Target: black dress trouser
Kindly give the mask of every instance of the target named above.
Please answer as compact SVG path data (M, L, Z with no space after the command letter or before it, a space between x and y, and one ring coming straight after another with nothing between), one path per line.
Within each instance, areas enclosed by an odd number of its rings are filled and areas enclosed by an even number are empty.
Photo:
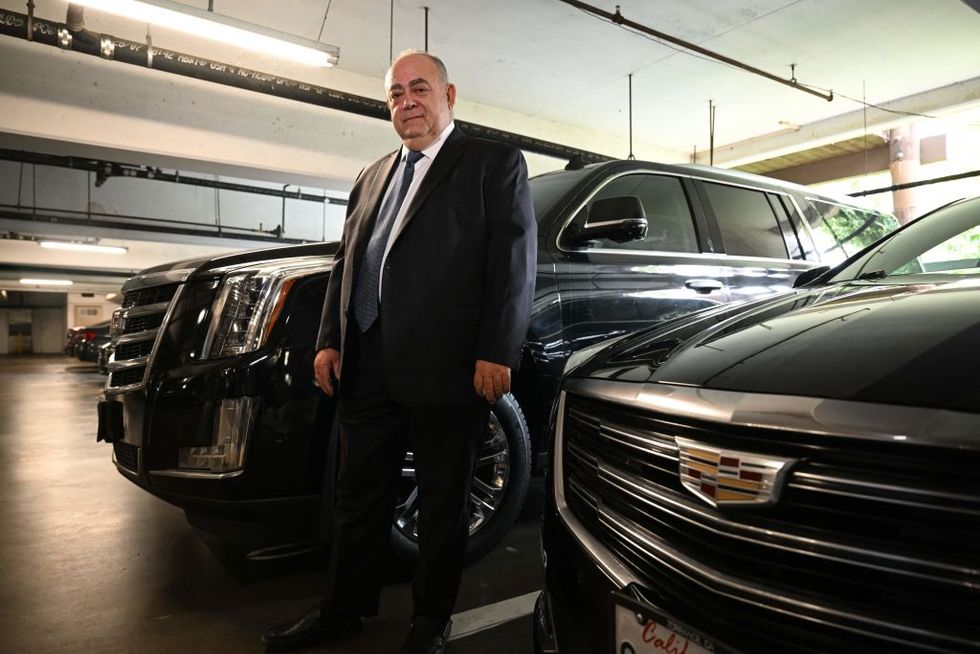
M442 623L451 616L464 566L469 519L468 499L478 447L486 430L489 408L475 394L472 404L408 407L393 401L385 381L381 334L383 327L379 318L365 334L351 320L342 381L339 385L339 463L334 500L334 536L322 609L343 614L369 616L377 613L399 481L406 450L413 450L418 495L420 556L413 585L413 618L422 617Z

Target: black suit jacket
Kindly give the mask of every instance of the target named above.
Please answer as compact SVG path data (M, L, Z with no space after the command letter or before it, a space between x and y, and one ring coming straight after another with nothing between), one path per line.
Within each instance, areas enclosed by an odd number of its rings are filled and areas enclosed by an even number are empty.
M385 367L389 389L396 402L419 406L473 401L476 397L472 381L477 358L517 368L527 329L535 277L537 234L524 158L517 148L466 136L458 127L453 130L434 159L408 209L384 264L381 315ZM317 346L338 348L344 363L347 328L357 329L351 315L357 273L387 186L398 162L400 149L372 163L361 172L350 195L346 223L327 288Z

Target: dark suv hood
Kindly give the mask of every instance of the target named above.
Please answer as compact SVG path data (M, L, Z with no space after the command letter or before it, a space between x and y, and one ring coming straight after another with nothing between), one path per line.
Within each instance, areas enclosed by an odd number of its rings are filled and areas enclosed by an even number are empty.
M338 247L338 242L316 242L307 244L280 246L268 248L244 250L215 256L181 260L148 268L140 271L139 275L168 272L178 270L193 270L197 273L205 273L216 268L265 260L303 256L329 256L334 254Z
M695 318L615 345L582 371L589 376L634 381L650 381L736 391L796 395L943 408L980 412L980 285L973 278L954 283L913 285L867 284L845 284L794 293L722 313L710 319Z

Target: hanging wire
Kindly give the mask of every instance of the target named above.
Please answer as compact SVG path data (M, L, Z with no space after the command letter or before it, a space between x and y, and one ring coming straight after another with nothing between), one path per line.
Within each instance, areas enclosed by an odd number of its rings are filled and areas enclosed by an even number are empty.
M319 42L322 36L329 12L333 0L328 0L319 32L316 40Z
M715 112L716 108L712 100L709 100L709 165L713 166L714 145L715 127Z
M17 207L20 208L21 206L23 177L25 163L22 161L20 164L20 169L18 183Z
M428 6L424 6L424 25L425 29L424 36L424 51L428 52L429 48L428 44L429 40L429 13L430 9Z
M327 217L326 212L327 198L326 189L322 189L323 194L322 211L321 234L321 241L326 241L326 225Z
M393 24L394 4L394 0L391 0L390 5L389 37L389 65L393 60Z
M217 231L220 237L222 230L221 219L220 188L215 188L214 199L215 215L215 219ZM216 174L214 174L214 180L218 181L220 177Z
M628 160L636 160L633 151L633 124L632 109L633 105L632 98L632 72L628 76L628 81L629 85L628 89L628 109L629 131L629 151Z
M869 175L869 170L870 166L869 162L868 139L867 108L867 104L862 101L864 105L862 108L864 136L864 149L865 171L865 176ZM866 98L866 80L862 80L862 98Z

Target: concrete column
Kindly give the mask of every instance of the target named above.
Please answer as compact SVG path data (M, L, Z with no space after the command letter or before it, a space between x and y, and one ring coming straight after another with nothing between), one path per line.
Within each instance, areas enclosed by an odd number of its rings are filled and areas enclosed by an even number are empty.
M887 131L890 153L890 168L892 184L896 185L919 181L920 155L920 144L914 124L910 124ZM919 216L917 205L917 188L893 191L894 214L902 225Z

